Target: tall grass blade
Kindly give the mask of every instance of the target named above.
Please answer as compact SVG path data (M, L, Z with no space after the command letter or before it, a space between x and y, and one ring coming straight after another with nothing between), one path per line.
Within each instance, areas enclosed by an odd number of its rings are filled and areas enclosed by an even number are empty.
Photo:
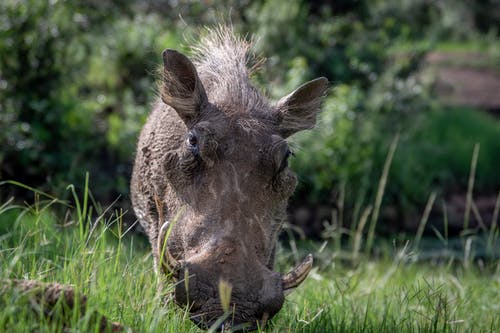
M81 239L83 239L83 217L80 202L80 200L76 192L76 190L73 184L71 184L67 186L67 190L70 190L72 194L75 203L77 215L79 230Z
M421 219L417 231L414 242L414 250L416 251L418 248L426 225L435 200L436 198L436 192L434 191L430 195L426 205Z
M471 265L473 258L472 251L472 247L473 237L471 236L466 238L464 249L464 253L463 264L465 269L470 269L468 268L472 266Z
M228 282L220 278L218 286L219 295L221 306L224 312L229 312L230 310L230 305L232 290L232 285Z
M366 252L370 253L373 245L374 237L375 230L383 197L388 177L390 166L399 141L399 133L397 133L391 143L388 154L385 161L382 174L378 186L375 200L374 209L370 223L369 228L367 239Z
M487 243L487 248L490 255L494 255L493 251L494 247L493 244L495 243L496 239L495 235L498 228L497 226L499 213L500 211L500 189L499 191L496 200L495 204L489 232Z
M500 191L499 189L496 200L493 214L491 224L493 226L497 225L499 215L500 211Z
M16 208L19 208L20 206L13 205L11 204L14 200L13 196L4 203L0 206L0 215L4 213L9 210Z
M446 247L448 244L448 238L449 232L448 225L449 225L447 208L446 203L443 199L442 205L443 207L443 216L444 232L444 236L446 243Z
M361 245L362 236L363 230L369 217L373 207L369 206L363 211L363 213L359 222L357 228L354 238L353 251L352 255L353 261L357 261L359 254L359 252Z
M471 208L473 212L479 226L482 230L486 232L487 230L487 228L481 216L478 208L473 199L471 202Z
M337 202L338 211L337 212L337 218L338 232L336 233L336 237L337 253L341 254L342 243L341 245L343 230L343 214L344 210L345 194L345 182L342 182L340 189L339 198Z
M357 222L359 221L360 216L362 213L362 208L364 204L366 198L368 185L367 185L369 181L366 179L368 178L365 174L361 179L361 185L357 192L352 217L352 221ZM356 223L352 223L353 227L352 229L353 231L357 228Z
M463 228L465 232L468 229L470 220L470 212L472 204L472 197L474 185L476 170L477 163L480 146L477 142L474 146L469 176L468 180L468 184L466 200L466 205L464 213L464 221Z
M174 217L172 221L171 222L167 222L164 220L163 211L159 209L159 214L161 222L165 221L167 228L165 235L163 239L163 243L161 245L161 249L159 253L160 257L159 267L160 267L164 266L165 255L167 252L167 248L168 240L172 231L174 226L182 215L184 213L185 207L181 207ZM170 263L166 262L167 266ZM186 290L188 290L187 287L187 283L186 286Z
M87 219L88 202L89 192L89 172L86 172L85 176L84 193L83 198L83 202L82 213L83 223L86 223Z
M2 181L0 182L0 186L2 186L8 184L20 187L28 190L34 193L52 200L55 200L56 202L66 206L72 208L68 203L53 196L47 193L34 188L17 181L11 180L5 180L7 181Z

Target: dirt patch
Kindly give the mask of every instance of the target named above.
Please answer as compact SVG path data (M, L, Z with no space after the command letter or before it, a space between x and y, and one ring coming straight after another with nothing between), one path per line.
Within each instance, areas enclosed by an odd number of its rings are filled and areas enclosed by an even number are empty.
M440 100L449 105L456 105L469 106L491 111L500 116L500 69L494 66L495 60L484 54L472 52L432 52L426 56L424 73L432 75L434 92Z

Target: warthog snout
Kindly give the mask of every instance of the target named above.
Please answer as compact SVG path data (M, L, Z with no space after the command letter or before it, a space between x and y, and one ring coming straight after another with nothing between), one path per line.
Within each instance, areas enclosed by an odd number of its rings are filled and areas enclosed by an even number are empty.
M175 302L182 306L189 306L191 317L196 323L203 327L207 328L226 314L222 305L220 286L222 282L229 290L229 306L227 320L234 326L245 324L254 325L272 317L281 309L284 299L281 275L264 267L251 267L251 265L233 265L230 261L222 264L213 262L211 258L199 262L195 260L186 262L181 273L183 277L175 287ZM229 270L234 270L231 275L227 275ZM243 290L240 286L246 286ZM225 280L230 277L229 281Z
M275 103L271 103L250 82L251 55L250 44L233 36L231 29L222 28L207 35L195 49L194 62L179 52L167 49L163 53L163 69L159 98L141 133L139 140L131 187L134 210L151 243L157 272L162 275L173 275L175 282L175 302L183 307L188 307L192 320L202 327L217 325L236 329L243 324L247 329L262 325L280 310L286 293L299 285L307 276L312 266L312 256L308 256L296 267L284 275L273 270L277 239L285 220L287 201L297 185L297 179L287 163L294 153L286 140L295 133L314 127L322 99L329 83L325 78L318 78L304 84Z
M163 268L169 270L176 280L175 293L175 300L178 305L189 308L192 320L201 327L209 328L215 323L230 325L234 329L239 327L247 329L261 327L280 310L284 302L285 292L297 287L307 276L312 266L312 256L308 255L303 262L286 274L281 274L273 271L261 263L255 254L249 253L243 248L235 248L234 244L242 243L236 239L228 238L212 247L208 246L189 258L181 261L175 259L168 251L168 246L164 247ZM165 238L169 225L165 222L160 231L159 244L165 244ZM225 296L221 286L229 289ZM228 309L224 309L223 302L227 302ZM225 321L219 320L227 316ZM226 300L222 299L227 296Z

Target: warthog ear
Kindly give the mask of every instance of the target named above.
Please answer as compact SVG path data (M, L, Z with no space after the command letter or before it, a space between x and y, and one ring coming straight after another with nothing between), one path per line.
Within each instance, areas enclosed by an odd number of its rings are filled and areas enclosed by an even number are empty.
M165 49L162 54L164 64L163 79L163 83L160 91L163 102L175 109L179 115L188 126L197 118L200 112L200 106L207 101L205 90L199 78L195 67L191 61L184 55L177 51L170 49Z
M279 131L282 136L286 138L297 132L315 127L316 121L316 117L319 111L323 97L325 96L328 88L328 80L324 77L319 77L302 85L290 94L279 100L276 106L278 112L277 115L279 127Z

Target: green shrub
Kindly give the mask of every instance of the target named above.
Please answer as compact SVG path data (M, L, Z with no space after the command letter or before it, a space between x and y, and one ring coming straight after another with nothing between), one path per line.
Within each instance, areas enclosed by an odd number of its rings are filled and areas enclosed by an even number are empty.
M456 191L465 192L470 171L471 161L474 146L477 142L480 146L476 172L475 187L478 192L495 194L500 183L500 174L497 169L500 164L500 157L498 153L500 149L500 122L491 116L475 109L457 108L443 108L429 113L421 122L419 126L403 137L395 155L391 171L391 181L389 185L389 191L396 193L412 204L423 205L432 190L437 189L445 192Z
M120 195L126 200L137 134L148 113L154 98L154 68L161 62L160 53L166 47L186 50L181 41L203 25L231 21L237 32L256 35L258 52L269 57L264 69L255 79L276 98L288 93L304 81L319 76L328 76L333 89L326 101L317 130L295 138L297 158L293 163L301 181L297 196L307 204L329 200L339 188L345 188L346 207L371 199L376 188L389 143L397 132L402 134L391 175L396 182L388 188L392 196L404 197L409 203L420 204L430 186L461 186L472 147L462 139L457 141L446 129L441 134L450 142L437 154L432 143L424 144L428 137L418 131L431 125L425 119L435 104L416 74L426 52L440 42L468 45L464 41L482 41L486 45L494 45L499 33L494 30L496 13L484 14L493 7L492 1L466 2L416 0L309 2L302 0L219 1L207 4L192 0L180 2L108 1L74 2L64 1L6 0L0 2L0 179L14 179L34 187L61 194L68 183L82 184L85 171L89 170L97 200L106 204ZM493 171L495 160L486 161L487 156L495 156L488 143L481 143L477 185L479 190L488 190L497 180ZM419 159L431 153L436 153L432 161ZM424 174L421 182L415 180L414 174ZM404 165L405 158L412 162L413 169ZM442 169L445 160L450 169ZM481 16L483 21L471 19Z
M366 173L369 167L372 149L368 143L371 133L359 131L359 123L364 115L356 111L357 104L364 94L359 89L344 85L340 85L332 89L324 104L324 111L320 114L317 127L314 131L303 132L294 139L293 147L295 151L296 158L292 160L292 168L299 174L299 192L306 192L308 197L312 202L317 201L322 197L329 197L332 190L340 183L349 181Z
M160 17L153 14L127 16L126 6L104 2L95 6L78 3L28 1L4 1L0 6L0 116L0 178L17 180L31 186L61 194L68 183L82 183L86 171L91 171L98 199L109 202L119 195L126 196L132 160L137 134L148 112L149 106L153 98L154 74L163 47L175 47L179 42L174 33L169 33ZM112 6L112 15L103 16L100 11Z

